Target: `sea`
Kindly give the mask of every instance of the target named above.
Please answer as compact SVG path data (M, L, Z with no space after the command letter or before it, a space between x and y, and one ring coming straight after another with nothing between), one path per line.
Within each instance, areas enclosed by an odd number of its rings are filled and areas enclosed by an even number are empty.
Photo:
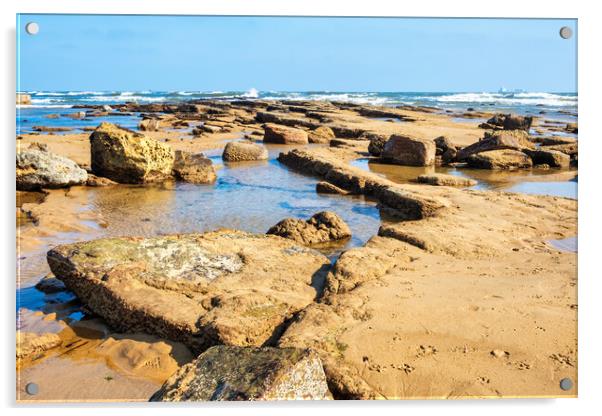
M539 116L561 122L575 122L577 118L578 97L576 93L510 91L486 92L350 92L310 91L287 92L283 91L261 91L253 88L246 91L52 91L23 91L31 96L32 105L17 106L17 134L29 132L35 125L81 127L94 125L101 121L114 121L125 127L135 127L139 121L136 117L110 116L106 119L76 120L62 117L54 119L47 117L52 114L66 114L80 110L71 109L76 105L109 105L134 101L138 103L156 103L160 102L173 103L189 100L210 99L230 100L247 99L276 100L302 100L335 101L386 106L410 105L439 107L448 110L463 112L470 108L476 111L500 112Z

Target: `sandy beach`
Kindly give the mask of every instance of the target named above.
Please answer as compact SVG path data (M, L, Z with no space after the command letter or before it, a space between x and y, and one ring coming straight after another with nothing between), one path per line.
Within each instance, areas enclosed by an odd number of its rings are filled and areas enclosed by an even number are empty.
M577 142L576 123L551 122L546 115L501 117L498 111L402 105L393 107L327 101L239 99L142 104L130 103L72 108L95 127L84 130L74 119L66 131L27 131L16 135L17 154L40 158L45 167L65 163L71 173L48 173L17 163L17 245L18 249L17 396L20 401L184 400L207 393L185 389L191 379L202 380L202 353L217 347L274 347L274 351L311 350L310 356L282 358L282 368L304 368L304 380L319 380L305 390L306 398L385 399L548 397L577 396ZM139 123L128 131L100 119L119 112ZM33 379L44 393L32 397L24 391ZM569 377L576 383L568 392L559 389L559 380ZM72 162L44 162L47 154L62 156ZM230 161L222 155L228 143L244 144L228 150ZM280 399L272 385L263 397ZM336 217L314 215L331 211ZM322 382L327 389L312 389Z

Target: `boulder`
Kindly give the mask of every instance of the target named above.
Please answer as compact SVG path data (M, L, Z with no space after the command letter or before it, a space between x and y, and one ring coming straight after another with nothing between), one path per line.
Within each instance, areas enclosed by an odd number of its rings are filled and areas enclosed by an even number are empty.
M222 156L223 160L231 162L260 160L264 160L268 159L268 151L266 147L249 141L238 141L234 142L229 142L225 147Z
M570 156L557 150L545 150L542 148L534 150L525 150L525 153L530 156L532 160L535 165L542 165L544 164L550 167L568 168L570 164Z
M140 122L138 126L139 130L144 131L159 131L160 127L160 121L157 119L151 118L147 118L149 119L144 119Z
M458 151L456 158L459 162L474 154L486 151L508 149L515 150L534 149L535 145L530 141L527 133L520 130L516 130L512 131L495 131L491 133L486 133L484 138Z
M187 151L177 150L175 153L175 159L173 165L173 174L176 179L187 182L199 184L204 184L213 183L217 177L211 160L201 153L197 154L193 154Z
M98 176L102 176L120 183L142 183L160 181L171 177L172 169L174 162L174 152L170 146L136 132L122 128L110 123L101 123L90 136L92 169L93 173Z
M285 322L294 314L314 301L322 286L330 262L324 255L279 237L223 229L215 232L142 238L109 238L58 246L48 252L47 259L53 274L64 283L68 290L73 291L89 310L102 317L117 330L128 332L143 332L183 343L197 353L217 344L245 346L261 346L277 335Z
M472 179L459 176L437 173L432 174L426 174L418 176L416 179L417 182L436 186L447 186L468 187L476 185L478 182Z
M77 111L79 112L70 113L63 115L69 118L76 119L84 119L86 116L86 112L84 111Z
M39 354L56 347L60 346L62 342L58 334L52 333L45 333L41 334L30 332L19 331L17 334L16 355L16 359L22 359L35 354Z
M306 221L299 219L291 218L287 218L281 221L269 229L267 233L280 236L297 242L304 245L312 245L325 243L347 239L351 237L351 231L347 224L335 213L327 211L323 211L316 214Z
M335 135L331 128L327 126L321 126L317 128L308 132L308 139L309 143L313 143L328 144L330 140L335 138Z
M305 131L295 128L267 123L264 128L264 143L291 144L308 144L308 135Z
M82 184L86 182L87 178L87 172L71 160L50 152L33 149L29 149L16 154L16 186L17 190L37 190L43 188L59 188Z
M448 138L444 136L440 136L435 139L436 151L436 155L441 157L442 164L447 164L453 162L457 156L458 151L462 148L460 146L456 145Z
M436 147L435 143L431 140L422 139L405 135L392 135L389 140L385 143L381 155L381 159L385 162L401 165L414 166L430 166L435 163Z
M208 349L192 362L184 366L178 371L151 397L150 401L166 401L170 402L191 401L247 401L270 400L323 400L332 398L328 388L320 359L316 353L309 349L264 347L260 348L224 346L220 345Z
M62 282L51 275L47 275L38 282L35 286L36 289L42 292L49 294L64 291L67 289Z
M507 150L495 150L487 151L471 155L466 160L469 167L484 169L507 169L532 168L533 163L530 157L521 151L505 149Z
M531 127L533 121L533 117L529 116L526 117L522 116L512 115L508 114L504 119L503 124L503 130L522 130L528 132Z
M381 134L369 134L365 137L370 140L368 147L368 152L373 156L380 157L383 150L385 143L389 140L390 136Z
M316 185L316 193L333 194L345 195L349 194L349 192L330 183L325 181L319 181Z

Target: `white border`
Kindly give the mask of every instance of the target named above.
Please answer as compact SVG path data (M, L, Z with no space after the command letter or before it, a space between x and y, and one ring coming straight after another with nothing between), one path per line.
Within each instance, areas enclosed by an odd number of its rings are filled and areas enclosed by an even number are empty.
M0 378L3 402L11 414L28 414L39 412L45 415L81 415L81 406L87 414L105 414L116 410L120 413L143 413L148 416L168 413L217 415L226 414L277 415L342 412L351 415L369 412L394 413L503 415L536 412L548 415L589 414L600 412L602 391L600 359L602 353L601 318L602 274L599 263L601 194L599 170L602 138L600 120L602 113L600 79L600 44L602 40L600 13L596 9L596 2L556 1L528 2L524 0L506 0L498 2L458 0L444 1L389 2L378 0L361 1L343 0L268 1L260 0L199 1L181 0L88 0L84 1L62 0L22 0L11 3L5 0L1 4L3 47L1 116L2 120L2 155L4 159L0 184L4 198L2 262L5 271L2 275L5 312ZM108 409L106 405L18 407L14 404L14 277L15 269L14 246L14 145L15 107L14 103L15 81L15 16L16 12L29 13L183 14L254 15L411 16L448 17L543 17L579 19L579 122L580 126L579 241L579 399L468 401L417 401L386 403L362 402L204 405L177 407L129 405L127 410Z

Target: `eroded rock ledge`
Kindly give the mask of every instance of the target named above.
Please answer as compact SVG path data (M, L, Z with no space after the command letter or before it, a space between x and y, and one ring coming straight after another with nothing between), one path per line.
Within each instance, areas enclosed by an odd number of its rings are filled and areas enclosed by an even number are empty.
M48 252L48 262L53 273L93 311L104 318L115 328L123 331L148 333L182 342L197 353L217 344L248 346L262 346L279 335L283 325L292 315L314 301L322 287L329 260L319 252L299 246L289 240L274 236L258 235L232 230L222 230L201 234L178 235L150 238L111 238L60 246Z

